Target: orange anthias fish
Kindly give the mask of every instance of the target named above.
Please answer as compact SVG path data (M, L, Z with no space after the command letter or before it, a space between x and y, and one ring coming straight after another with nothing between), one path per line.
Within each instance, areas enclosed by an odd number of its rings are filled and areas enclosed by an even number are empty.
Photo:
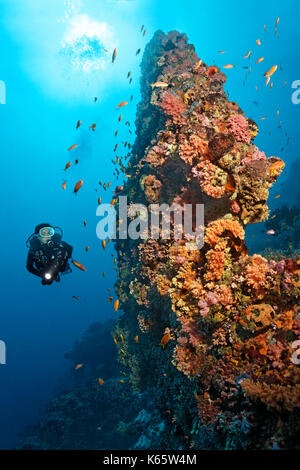
M76 184L74 188L74 193L77 193L82 186L83 182L83 180L79 180Z
M137 344L138 342L138 335L137 335L134 337L134 340Z
M114 308L117 313L119 306L119 300L117 299L114 303Z
M83 223L86 228L87 223L85 219Z
M127 101L123 101L119 103L117 107L118 108L120 108L128 104L128 102Z
M199 59L199 60L196 64L194 68L194 71L197 71L201 65L202 63L202 59Z
M117 48L115 48L112 55L112 63L114 63L117 55Z
M118 119L118 122L120 122L122 118L122 115L120 115Z
M247 54L242 57L246 58L249 58L251 53L251 50L249 50Z
M89 128L89 129L93 129L91 130L95 131L96 125L96 123L92 124Z
M62 189L65 190L66 188L66 181L64 181L62 185Z
M257 64L263 61L264 59L264 57L260 57L256 62Z
M256 44L260 46L261 44L261 43L260 39L257 39L256 42Z
M166 333L162 338L160 344L163 348L164 348L171 338L171 337L170 333Z
M275 30L277 28L279 21L280 18L278 16L275 23Z
M98 382L100 386L103 386L104 382L105 381L101 378L98 378Z
M78 120L77 122L76 129L78 129L81 125L81 120Z
M77 364L74 368L76 370L81 369L79 368L83 367L84 364L80 363L81 364Z
M106 245L106 244L105 240L102 240L102 246L105 251Z
M169 86L168 83L160 81L159 81L157 82L156 82L150 85L152 88L156 87L165 88Z
M114 297L109 297L108 300L108 302L112 302L113 298Z
M223 68L228 69L234 68L236 66L232 64L226 64L228 65L224 65Z
M79 269L83 271L86 271L86 268L80 263L74 260L72 260L72 263Z
M278 67L279 66L275 65L273 66L272 66L270 70L265 72L264 75L265 76L269 78L270 77L275 73Z
M64 169L65 171L71 166L72 162L67 162L67 164L66 164Z
M70 151L76 148L77 146L78 148L78 144L74 144L68 148L68 151Z
M87 253L89 250L89 246L85 246L87 247L85 249Z

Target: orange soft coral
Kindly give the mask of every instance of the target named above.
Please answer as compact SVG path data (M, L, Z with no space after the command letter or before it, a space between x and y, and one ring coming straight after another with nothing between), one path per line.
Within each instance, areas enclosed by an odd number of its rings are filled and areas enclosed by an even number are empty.
M265 290L266 275L268 270L268 264L267 260L259 255L254 255L253 257L249 258L249 262L247 264L245 268L245 276L247 285L255 295L258 299L263 297Z
M238 221L229 219L218 219L210 224L206 229L205 234L205 242L211 246L215 246L219 242L222 235L226 236L226 232L228 232L236 238L241 239L239 240L244 240L244 229Z
M276 384L268 385L259 383L255 383L248 379L245 379L242 383L242 387L245 392L246 396L254 400L259 400L263 403L269 408L274 408L279 411L283 409L290 411L300 407L300 385L289 386L275 385Z

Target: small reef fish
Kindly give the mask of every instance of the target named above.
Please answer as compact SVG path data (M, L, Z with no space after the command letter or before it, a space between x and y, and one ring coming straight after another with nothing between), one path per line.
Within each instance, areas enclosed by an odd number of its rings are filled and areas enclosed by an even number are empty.
M199 60L196 64L194 68L194 71L197 71L201 65L202 63L202 59L199 59Z
M260 39L257 39L256 42L256 44L260 46L261 44L261 43Z
M98 98L96 96L94 99L94 102L97 102Z
M101 197L99 197L98 200L98 205L102 204L101 203Z
M275 30L277 28L279 21L280 18L278 16L275 23Z
M128 104L128 102L127 101L124 101L120 102L117 106L117 108L120 108Z
M80 263L74 260L72 260L72 263L79 269L83 271L86 271L86 268Z
M112 296L108 298L108 302L112 302L113 298Z
M96 123L92 124L89 128L91 131L91 128L94 132L95 131L96 125Z
M115 48L112 55L112 63L114 63L117 56L117 48Z
M70 151L76 148L77 146L78 148L78 144L74 144L68 148L68 151Z
M66 181L64 181L62 185L62 189L65 190L66 188Z
M81 120L78 120L77 122L76 129L78 129L81 125Z
M72 162L68 162L65 166L64 170L66 171L70 166L71 166Z
M257 59L256 64L261 63L264 59L264 57L259 57L261 58Z
M280 198L280 194L279 194L275 196L276 199Z
M228 69L230 69L235 67L235 65L231 64L227 64L223 66L223 68Z
M77 158L75 161L76 166L79 162L79 160Z
M89 250L89 246L86 246L85 249L86 252L90 251Z
M224 51L218 51L218 53L223 54L226 52Z
M78 296L74 295L73 294L72 298L77 300L78 302L80 300Z
M268 235L274 235L275 233L276 232L272 229L269 230L265 233Z
M74 193L77 193L82 186L83 182L83 180L79 180L76 184L74 188Z
M105 381L101 378L98 378L98 382L100 386L103 386L104 382Z
M171 337L170 333L166 333L162 338L160 344L163 348L164 348L171 338Z
M157 87L159 87L164 88L169 86L168 83L160 81L156 82L150 85L152 88Z
M74 368L76 370L77 370L84 366L84 364L80 363L81 364L77 364Z
M102 247L105 251L106 245L106 244L105 240L102 240L102 244L101 242L102 246Z
M85 219L83 223L86 228L87 223Z
M120 115L118 119L118 122L120 122L122 118L122 115Z
M276 71L278 67L279 66L276 65L272 66L270 70L265 72L264 75L266 77L270 78Z
M134 338L134 340L137 344L138 343L138 339L139 339L137 334Z
M246 58L249 58L251 54L251 50L249 50L247 54L242 57Z
M119 306L119 300L117 299L114 303L114 308L117 313Z
M138 55L141 51L140 47L138 50L137 48L136 55Z

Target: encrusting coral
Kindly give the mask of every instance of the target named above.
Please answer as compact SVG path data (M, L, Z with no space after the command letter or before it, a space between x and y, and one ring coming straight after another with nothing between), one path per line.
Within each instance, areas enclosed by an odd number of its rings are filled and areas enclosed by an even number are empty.
M184 34L157 32L146 48L142 64L142 100L138 107L136 123L137 138L126 170L131 176L120 194L128 196L129 203L158 204L204 204L204 244L199 250L193 246L194 241L183 234L182 239L151 238L151 232L145 240L116 240L120 273L116 288L124 314L120 317L118 328L125 332L124 343L118 342L120 360L129 368L131 385L137 390L151 389L162 416L166 417L166 406L170 412L166 419L170 433L182 437L181 446L197 448L281 448L299 446L296 437L300 430L299 397L300 377L299 366L292 363L293 341L299 339L299 260L272 261L259 255L248 256L244 238L246 224L261 222L268 218L267 200L270 187L276 180L285 164L277 157L268 158L252 143L258 132L258 126L244 114L237 104L229 100L223 88L226 78L217 66L210 67L200 60ZM177 228L171 217L171 236ZM168 87L149 86L159 81ZM139 342L133 341L138 334Z

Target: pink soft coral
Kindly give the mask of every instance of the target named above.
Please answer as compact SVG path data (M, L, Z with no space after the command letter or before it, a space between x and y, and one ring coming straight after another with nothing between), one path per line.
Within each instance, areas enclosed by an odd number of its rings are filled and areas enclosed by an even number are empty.
M169 92L164 92L161 101L160 105L165 113L171 116L172 117L174 122L179 124L183 122L184 120L182 115L186 112L187 109L185 104L181 101L173 94Z
M227 123L229 131L235 138L236 140L240 142L249 143L251 139L251 135L250 135L248 122L246 118L241 114L234 114L228 119Z

